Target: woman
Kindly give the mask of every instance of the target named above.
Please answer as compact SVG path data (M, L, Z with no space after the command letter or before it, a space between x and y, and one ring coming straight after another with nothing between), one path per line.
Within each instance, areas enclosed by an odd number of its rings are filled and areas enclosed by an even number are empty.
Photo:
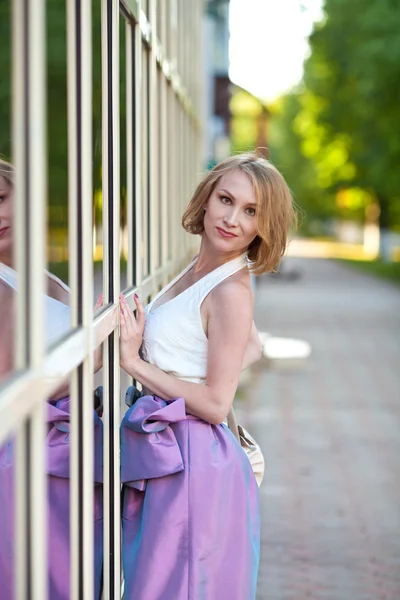
M47 452L48 494L48 552L49 600L70 600L70 572L69 565L70 555L69 532L69 413L68 382L64 382L54 394L47 407L48 434L46 442ZM13 187L14 173L12 165L0 159L0 367L0 380L11 372L12 368L14 316L14 302L17 291L17 279L13 259ZM0 597L4 600L14 600L14 525L13 521L14 493L14 444L11 440L0 447ZM70 329L69 288L51 273L46 272L47 288L45 297L46 341L48 347ZM96 464L95 473L95 557L95 580L96 598L99 598L102 561L102 519L101 464ZM94 412L94 433L97 450L94 455L97 459L102 456L101 449L102 426L98 415ZM101 367L101 353L97 351L95 357L95 370ZM95 310L99 309L103 302L101 296L95 305Z
M276 269L286 248L288 232L294 218L291 194L282 176L269 162L256 154L244 154L227 159L215 167L198 186L183 216L182 223L186 231L201 236L200 252L195 260L154 298L146 310L136 296L137 318L129 309L124 297L120 296L120 365L144 386L147 395L138 400L127 413L122 424L121 468L124 485L123 526L123 557L126 600L251 600L255 598L259 557L259 502L257 485L247 457L234 436L223 422L233 402L241 369L255 358L249 345L253 318L253 297L249 271L259 274Z

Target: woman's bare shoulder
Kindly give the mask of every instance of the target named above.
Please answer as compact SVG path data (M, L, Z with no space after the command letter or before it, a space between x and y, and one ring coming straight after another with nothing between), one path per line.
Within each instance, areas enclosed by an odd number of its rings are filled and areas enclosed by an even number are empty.
M251 311L253 307L253 292L248 271L243 270L234 274L223 281L213 289L208 298L208 308L211 309L216 305L221 306L235 305L239 303L242 305L248 306Z
M247 270L241 270L224 280L215 287L205 299L201 307L201 313L204 330L208 338L209 329L208 328L210 319L213 318L226 324L237 318L239 311L244 320L251 322L253 318L254 297L249 274Z
M213 292L215 298L221 297L227 294L232 294L239 297L243 300L248 298L252 301L253 295L253 291L249 273L246 269L242 269L221 282L219 285L214 288Z

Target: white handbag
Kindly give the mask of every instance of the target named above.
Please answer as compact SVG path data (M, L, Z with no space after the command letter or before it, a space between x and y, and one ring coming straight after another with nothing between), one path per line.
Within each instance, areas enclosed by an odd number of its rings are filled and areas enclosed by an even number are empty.
M242 448L248 457L252 467L258 486L260 486L264 475L265 467L265 460L260 447L256 441L246 429L237 423L233 408L231 408L227 418L228 426L239 442Z

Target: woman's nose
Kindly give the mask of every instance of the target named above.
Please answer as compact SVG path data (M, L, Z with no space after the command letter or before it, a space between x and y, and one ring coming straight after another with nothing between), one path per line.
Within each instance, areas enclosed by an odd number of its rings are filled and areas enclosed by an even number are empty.
M237 210L233 209L231 210L225 214L224 220L226 224L232 226L236 226L238 223L238 217L239 215Z

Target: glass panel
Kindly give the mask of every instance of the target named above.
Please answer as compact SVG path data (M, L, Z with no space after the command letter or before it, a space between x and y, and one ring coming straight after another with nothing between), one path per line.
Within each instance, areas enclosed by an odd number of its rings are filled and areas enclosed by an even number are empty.
M63 3L49 3L47 14L47 117L48 139L47 145L48 163L48 249L47 254L49 271L68 285L68 151L67 110L67 78L66 55L66 11ZM49 279L48 286L48 293L64 304L68 304L68 295L57 282ZM60 336L65 331L58 331Z
M6 264L6 268L0 265L0 382L11 373L13 366L13 354L11 350L13 346L14 326L13 320L15 296L7 280L13 274L7 271L7 267L13 267L12 253L13 233L13 181L14 177L13 168L10 162L11 158L11 126L12 122L11 101L11 55L12 51L11 36L11 0L0 3L0 155L0 263Z
M102 211L103 207L102 188L102 85L101 62L102 51L101 44L101 3L96 0L92 0L92 76L93 88L92 95L93 117L93 145L92 149L93 155L93 236L94 282L94 297L97 298L103 286L102 277L103 244L102 227Z

